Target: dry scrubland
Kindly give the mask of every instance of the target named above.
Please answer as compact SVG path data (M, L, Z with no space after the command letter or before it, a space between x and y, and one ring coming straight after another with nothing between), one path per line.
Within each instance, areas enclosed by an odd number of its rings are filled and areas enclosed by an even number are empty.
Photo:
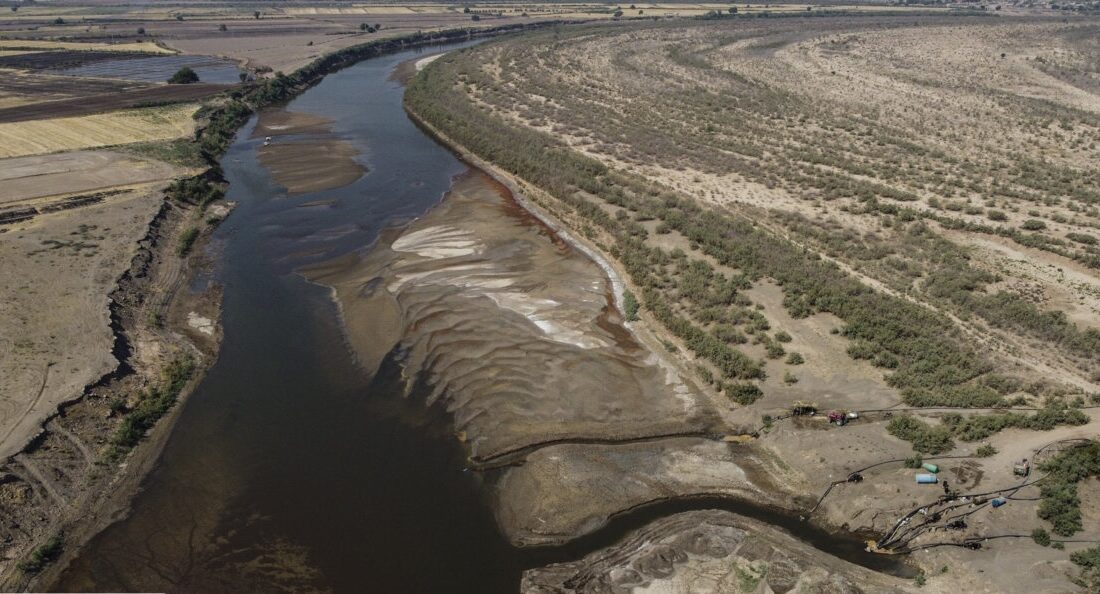
M409 107L450 137L524 181L529 194L616 259L641 307L642 328L658 328L668 350L729 402L728 423L766 423L760 443L793 467L788 487L814 496L830 482L880 460L947 452L972 458L943 462L945 477L962 490L1000 489L1014 484L1009 464L1060 438L1095 436L1094 407L1100 388L1100 79L1100 23L997 19L913 20L861 19L747 20L543 32L447 55L426 68L406 94ZM1073 476L1051 471L1044 487L1024 490L1008 512L978 511L966 531L914 537L910 545L1040 528L1088 539L1100 534L1093 480L1077 483L1100 469L1081 459ZM919 556L923 568L956 563L987 572L982 586L971 570L934 578L938 585L1013 591L1023 582L1040 589L1071 588L1069 555L1019 539L1000 542L996 555L967 554L948 548ZM865 483L844 487L818 511L828 523L884 532L906 511L936 496L912 487L912 474L898 463L869 472ZM825 438L823 421L770 421L799 399L855 410L912 407L1022 408L1018 411L920 412L884 423L878 412Z

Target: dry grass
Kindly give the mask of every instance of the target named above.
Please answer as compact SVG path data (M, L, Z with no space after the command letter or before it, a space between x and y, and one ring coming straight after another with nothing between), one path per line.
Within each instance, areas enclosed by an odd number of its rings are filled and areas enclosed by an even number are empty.
M41 120L0 124L0 158L4 158L133 143L166 140L184 137L193 133L195 124L193 117L199 106L192 104L125 110L81 117Z
M102 51L139 52L165 54L175 53L170 50L159 46L152 42L102 43L86 43L45 40L7 39L0 38L0 50L17 51L21 50L30 51L70 50L83 51Z

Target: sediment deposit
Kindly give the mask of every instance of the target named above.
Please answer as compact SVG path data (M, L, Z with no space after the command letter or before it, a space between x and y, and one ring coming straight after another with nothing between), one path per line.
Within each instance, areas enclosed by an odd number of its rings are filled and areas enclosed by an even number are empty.
M348 140L338 137L332 132L330 120L308 114L288 111L283 108L273 108L262 112L253 134L254 138L271 137L272 141L261 147L257 152L259 160L279 184L286 188L288 195L294 196L342 187L352 183L363 175L366 169L355 160L359 152Z
M848 593L901 591L900 581L821 553L789 535L764 524L724 511L706 510L679 514L661 519L635 532L616 545L593 553L578 561L529 570L524 575L521 590L524 594L659 592L705 592Z
M508 198L507 190L482 173L472 173L457 180L445 202L402 232L384 237L368 254L344 259L305 272L310 279L334 287L348 330L348 336L364 368L373 372L385 355L398 345L409 377L418 377L432 388L427 402L443 401L454 417L455 431L465 440L475 461L487 461L533 445L576 439L624 439L690 432L704 432L713 427L716 418L709 403L623 328L609 292L607 279L595 264L555 236Z

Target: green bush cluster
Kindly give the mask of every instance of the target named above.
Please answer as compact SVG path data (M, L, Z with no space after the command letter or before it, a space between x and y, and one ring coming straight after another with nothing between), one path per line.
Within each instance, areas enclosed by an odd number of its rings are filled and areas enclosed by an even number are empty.
M1098 545L1087 549L1071 553L1070 560L1075 564L1082 567L1082 577L1083 585L1087 587L1087 591L1091 593L1100 592L1100 545Z
M911 442L913 447L918 453L937 454L947 451L954 447L949 428L942 426L932 426L914 417L906 415L893 418L888 424L887 429L890 434L902 440Z
M634 321L638 319L639 303L635 295L630 290L624 290L624 314L628 322L629 321Z
M48 565L54 561L61 555L64 545L63 539L61 535L55 535L46 542L33 550L27 558L18 563L17 567L24 573L30 575L35 575L39 573Z
M149 429L174 405L180 393L195 371L195 363L188 355L174 360L163 370L159 382L145 393L134 407L123 419L122 423L111 437L107 456L111 461L120 459L144 438Z
M943 425L949 427L953 435L961 440L970 442L984 439L1004 429L1013 428L1048 431L1060 425L1082 425L1089 422L1089 417L1080 410L1065 407L1051 406L1031 415L1012 412L987 415L975 415L963 416L959 414L945 415L942 419Z
M1100 442L1090 441L1085 445L1066 449L1050 460L1040 465L1040 470L1046 473L1040 488L1041 500L1038 512L1039 517L1050 522L1054 533L1060 536L1070 536L1082 529L1080 501L1077 491L1077 483L1086 478L1100 475Z
M178 257L184 257L189 254L199 234L199 230L194 227L189 227L182 232L179 238L176 252Z
M939 454L954 447L953 438L969 442L984 439L1002 430L1009 428L1049 431L1060 425L1084 425L1090 420L1081 410L1060 406L1050 406L1032 415L1011 412L986 415L977 414L965 416L955 413L944 415L939 425L931 425L910 415L894 417L887 426L888 432L900 439L911 442L917 452ZM991 455L996 451L990 446L984 446L978 452L978 456Z

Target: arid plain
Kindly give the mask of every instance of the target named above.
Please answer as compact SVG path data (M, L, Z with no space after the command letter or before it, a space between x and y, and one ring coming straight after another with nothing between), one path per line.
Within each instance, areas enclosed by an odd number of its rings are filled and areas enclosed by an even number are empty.
M604 4L161 4L22 3L0 17L0 312L0 456L4 587L20 588L125 512L128 499L170 433L176 398L187 394L218 354L221 286L203 282L219 258L208 237L231 211L216 164L226 134L216 118L336 51L425 32L564 21L398 68L412 116L475 167L454 182L442 206L350 255L299 272L333 289L350 346L367 374L397 352L410 380L432 385L427 404L442 403L506 539L523 547L567 543L655 502L724 500L723 508L668 514L581 560L528 570L520 586L525 592L640 591L1071 591L1100 584L1100 482L1100 274L1100 28L1087 2L1053 6ZM291 198L341 187L375 171L331 120L268 108L252 131L258 161ZM887 576L827 554L782 528L729 511L738 501L869 543L872 551L909 564ZM165 79L182 66L195 67L200 83L173 85ZM924 462L935 464L941 487L913 484ZM1014 476L1013 465L1030 459L1030 476Z

